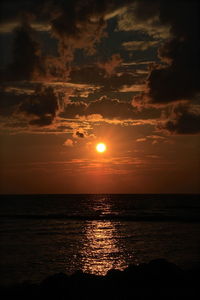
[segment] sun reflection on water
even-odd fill
[[[121,269],[124,267],[124,263],[123,253],[120,249],[117,239],[118,235],[116,225],[120,222],[115,222],[108,220],[93,220],[86,223],[84,232],[85,238],[83,244],[81,256],[82,258],[82,269],[87,272],[95,274],[106,274],[107,271],[113,268]],[[101,211],[101,216],[111,213],[111,209],[109,201],[107,201],[105,196],[105,198],[97,199],[93,202],[93,211]]]
[[[86,238],[82,250],[82,257],[83,271],[85,271],[96,274],[105,274],[108,270],[112,268],[116,268],[120,269],[124,264],[123,257],[119,258],[119,248],[117,242],[115,238],[116,232],[115,225],[110,221],[91,221],[86,224],[85,233]]]

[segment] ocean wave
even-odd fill
[[[200,222],[200,217],[196,215],[162,215],[164,214],[156,215],[123,215],[117,214],[89,215],[78,215],[72,214],[74,215],[64,214],[1,214],[0,218],[4,219],[27,219],[32,220],[49,219],[68,220],[91,221],[108,221],[106,220],[113,221],[117,221],[148,222]]]

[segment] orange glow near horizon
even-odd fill
[[[101,153],[105,152],[107,147],[106,146],[104,143],[98,143],[96,146],[96,148],[97,152]]]

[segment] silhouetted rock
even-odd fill
[[[157,259],[148,263],[144,263],[139,265],[131,265],[123,271],[113,269],[108,271],[105,276],[101,276],[85,273],[80,270],[69,276],[63,273],[54,274],[48,277],[38,284],[34,284],[27,282],[10,287],[0,287],[0,299],[41,300],[47,299],[64,300],[85,299],[89,300],[108,299],[118,300],[131,299],[159,299],[198,299],[199,293],[199,279],[200,269],[198,268],[191,270],[182,270],[174,264],[162,259]]]
[[[44,288],[46,286],[57,287],[61,287],[66,285],[68,281],[68,276],[66,274],[62,273],[58,273],[48,277],[41,282],[41,284]]]

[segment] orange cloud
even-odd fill
[[[74,145],[73,141],[71,139],[67,139],[64,143],[63,145],[69,147],[73,147]]]

